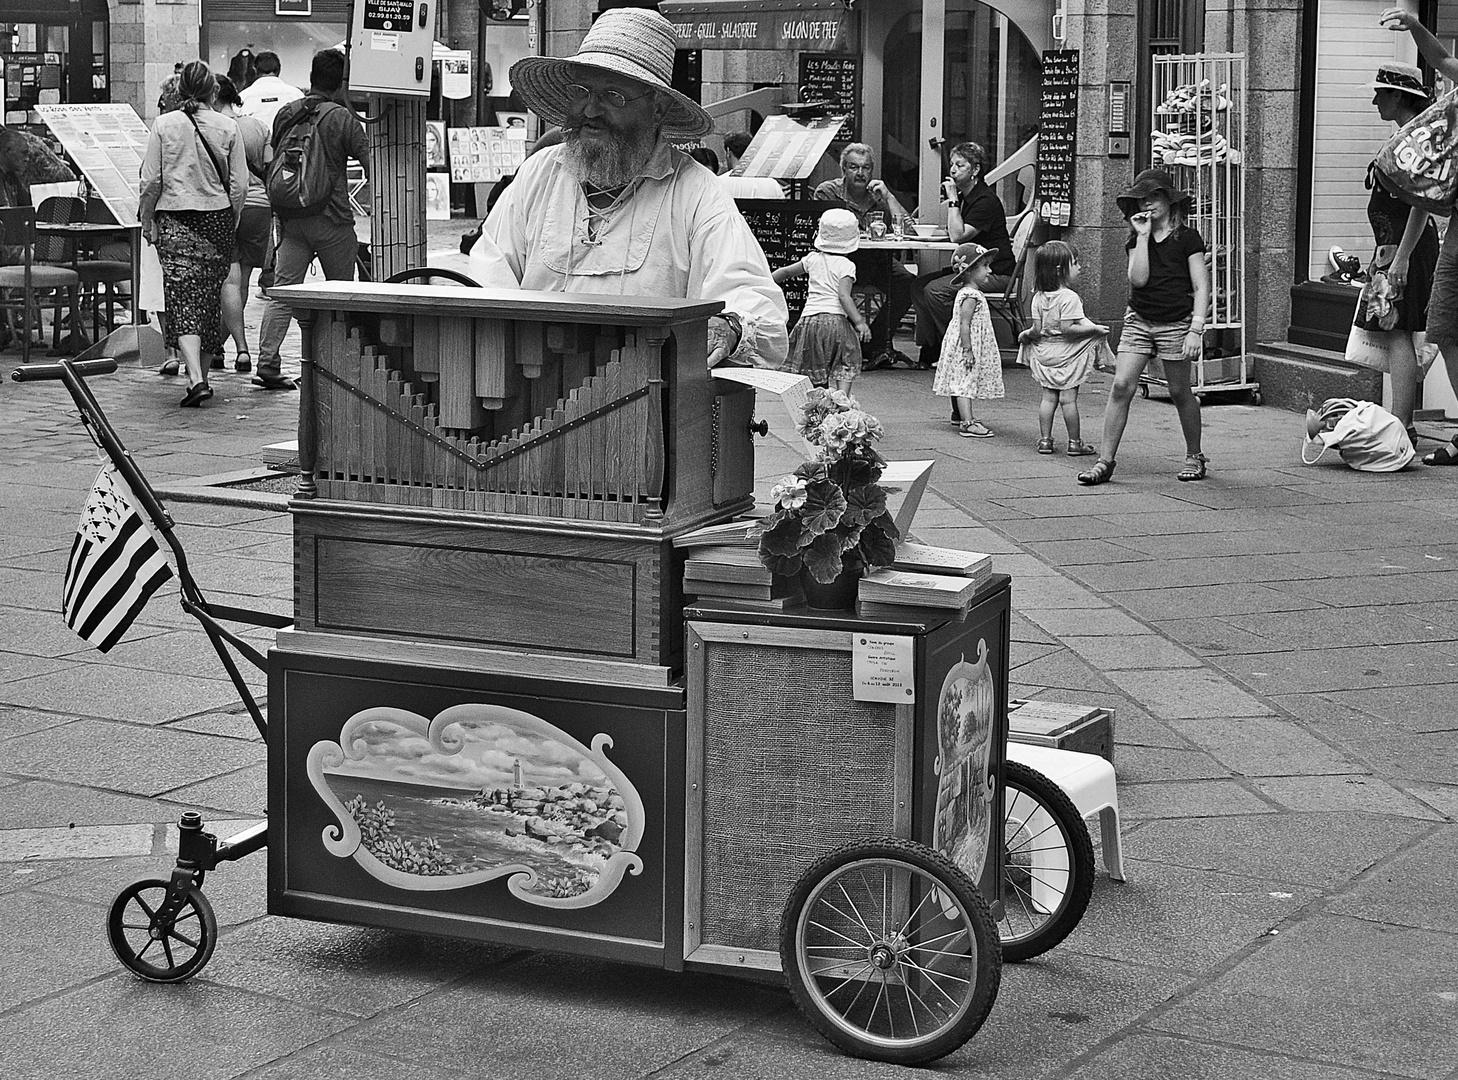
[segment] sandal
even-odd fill
[[[1438,449],[1425,455],[1422,460],[1425,465],[1434,466],[1458,466],[1458,435],[1453,440],[1445,444]]]
[[[178,360],[169,358],[165,360],[158,370],[158,374],[164,376],[174,376],[179,374],[180,368]]]
[[[1177,479],[1183,482],[1203,480],[1206,476],[1208,459],[1203,453],[1187,454],[1185,467],[1177,475]]]
[[[1091,486],[1107,483],[1112,477],[1116,466],[1115,460],[1099,459],[1092,468],[1077,474],[1076,479],[1080,485]]]
[[[1037,453],[1044,455],[1050,455],[1054,453],[1055,446],[1053,438],[1041,438],[1037,444]]]
[[[1070,439],[1068,443],[1066,452],[1068,456],[1090,456],[1096,453],[1097,449],[1092,445],[1079,439]]]

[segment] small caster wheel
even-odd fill
[[[903,838],[856,841],[823,856],[804,872],[792,890],[780,922],[780,957],[793,999],[812,1026],[842,1050],[855,1056],[904,1065],[922,1065],[955,1051],[981,1027],[995,1000],[1000,981],[1001,959],[997,929],[985,899],[965,873],[939,852]]]
[[[1140,394],[1142,398],[1147,400],[1150,396],[1150,392],[1148,384],[1142,384],[1140,386]]]
[[[190,887],[178,912],[169,918],[163,913],[170,886],[165,880],[150,879],[136,882],[122,891],[111,905],[107,925],[109,944],[121,963],[141,979],[156,982],[180,982],[197,973],[208,963],[216,944],[217,924],[211,905],[198,887]]]

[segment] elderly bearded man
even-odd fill
[[[698,138],[712,129],[712,120],[701,107],[670,87],[675,38],[670,22],[654,11],[629,8],[606,11],[588,32],[577,55],[571,58],[527,57],[511,69],[511,84],[531,111],[563,129],[563,143],[530,156],[486,220],[481,239],[471,248],[472,273],[483,285],[553,291],[723,300],[725,311],[709,321],[709,366],[725,360],[777,369],[785,360],[788,312],[759,243],[715,175],[673,147],[666,137]]]

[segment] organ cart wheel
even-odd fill
[[[923,1064],[955,1051],[981,1027],[994,1002],[1000,981],[1001,959],[995,924],[987,904],[971,879],[946,857],[919,843],[888,837],[851,843],[820,858],[801,875],[786,904],[780,927],[780,956],[793,998],[810,1023],[834,1044],[852,1055],[906,1065]]]
[[[1005,848],[1002,888],[1004,915],[998,926],[1004,961],[1021,962],[1051,949],[1067,937],[1082,919],[1091,897],[1095,870],[1093,851],[1087,828],[1073,803],[1059,787],[1042,774],[1020,762],[1007,761],[1004,774]]]
[[[111,904],[107,925],[109,943],[121,963],[141,979],[156,982],[180,982],[197,973],[208,963],[216,944],[217,924],[211,905],[197,886],[188,888],[178,911],[171,915],[166,910],[169,882],[158,879],[137,881],[122,891]]]

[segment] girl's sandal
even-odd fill
[[[1077,474],[1076,478],[1079,485],[1092,486],[1108,482],[1112,477],[1117,463],[1112,460],[1100,459],[1089,469]]]
[[[1050,455],[1054,453],[1055,446],[1053,438],[1043,438],[1038,441],[1036,449],[1038,454],[1046,455]]]
[[[1434,466],[1458,466],[1458,436],[1452,441],[1443,445],[1437,450],[1424,455],[1422,460],[1425,465]]]
[[[1206,476],[1208,459],[1203,453],[1186,455],[1186,467],[1177,474],[1177,480],[1184,482],[1203,480]]]
[[[1070,439],[1067,446],[1066,452],[1068,456],[1091,456],[1097,452],[1097,448],[1088,443],[1081,440]]]

